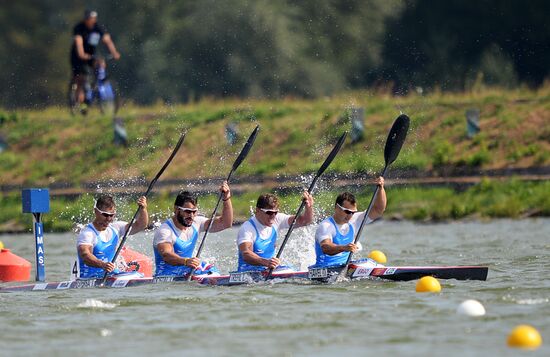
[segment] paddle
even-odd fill
[[[389,166],[395,161],[398,156],[407,135],[410,120],[408,116],[402,113],[395,121],[388,135],[385,146],[384,154],[385,166],[380,176],[384,177]],[[377,186],[371,199],[367,210],[362,220],[354,240],[354,244],[357,244],[360,238],[361,233],[372,208],[376,196],[380,187]],[[350,252],[343,271],[347,271],[347,267],[351,260],[354,253]]]
[[[341,148],[347,136],[347,132],[344,132],[341,136],[336,144],[317,172],[307,191],[310,195],[311,194],[317,181],[331,163]],[[293,230],[295,224],[302,211],[305,207],[305,200],[303,200],[291,223],[283,241],[280,247],[276,256],[278,258],[280,258],[287,242]],[[270,268],[265,278],[267,281],[271,276],[274,269]]]
[[[252,132],[244,146],[239,155],[235,161],[227,177],[226,181],[229,183],[231,177],[233,173],[240,165],[244,160],[248,154],[250,150],[253,145],[259,130],[259,124]],[[195,257],[199,258],[207,236],[213,224],[215,216],[219,207],[220,202],[222,198],[222,193],[220,192],[218,196],[218,200],[215,206],[214,210],[211,215],[209,223],[205,231],[198,249]],[[191,271],[186,281],[191,281],[195,271]]]
[[[157,181],[168,166],[180,148],[185,138],[186,132],[184,132],[180,137],[176,145],[168,159],[157,174],[150,183],[146,191],[143,196],[147,197],[150,192]],[[129,224],[117,249],[111,263],[115,262],[122,249],[124,245],[131,228],[134,223],[139,212],[142,207],[138,207]],[[105,282],[107,278],[108,274],[106,271],[99,286],[104,286]]]

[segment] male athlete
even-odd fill
[[[237,241],[238,249],[238,272],[253,271],[259,271],[267,269],[276,269],[281,263],[279,259],[275,256],[275,251],[276,241],[280,232],[285,229],[289,228],[294,216],[279,212],[279,202],[277,197],[272,194],[263,194],[258,197],[255,211],[255,215],[242,225],[238,233]],[[308,225],[313,222],[313,198],[308,192],[304,192],[303,197],[306,203],[304,214],[297,218],[296,227],[300,227]]]
[[[366,212],[358,212],[357,207],[357,203],[354,195],[348,192],[344,192],[337,196],[334,208],[334,214],[321,222],[318,227],[316,232],[315,241],[316,263],[313,267],[325,267],[341,265],[345,264],[351,251],[354,253],[359,249],[358,245],[353,243],[356,234]],[[384,188],[384,177],[379,177],[374,181],[380,188],[374,201],[372,209],[365,223],[368,224],[381,217],[386,207],[386,194]]]
[[[219,274],[218,269],[194,257],[194,250],[200,233],[204,232],[210,223],[210,219],[198,215],[197,198],[189,192],[183,190],[176,198],[172,217],[165,221],[155,233],[153,244],[156,269],[155,276],[185,276],[194,270],[194,274],[198,275],[207,274]],[[223,205],[221,216],[215,218],[210,232],[218,232],[231,227],[233,219],[233,210],[231,200],[231,193],[228,185],[226,181],[220,187]]]
[[[122,221],[115,221],[116,211],[116,206],[113,197],[108,195],[102,195],[97,200],[94,206],[94,220],[82,229],[77,239],[77,248],[80,278],[102,278],[105,272],[116,274],[120,272],[115,268],[115,264],[111,263],[120,240],[128,228],[129,223]],[[144,230],[148,225],[147,201],[145,197],[140,197],[137,202],[141,209],[129,233],[131,235]]]

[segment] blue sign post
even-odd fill
[[[45,271],[44,248],[43,225],[41,219],[41,214],[49,212],[50,208],[49,190],[45,188],[34,188],[30,189],[26,189],[22,190],[22,207],[23,213],[33,213],[33,228],[36,244],[36,281],[45,281]]]

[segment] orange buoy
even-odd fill
[[[10,252],[10,250],[5,248],[0,250],[0,282],[21,281],[28,281],[30,278],[31,266],[30,262]]]
[[[145,255],[138,252],[127,247],[122,248],[121,255],[125,262],[128,267],[128,271],[137,271],[141,273],[146,277],[152,277],[153,269],[153,264],[152,259]]]

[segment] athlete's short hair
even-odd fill
[[[177,196],[174,205],[177,206],[182,206],[186,203],[188,202],[194,205],[195,207],[197,204],[197,197],[192,194],[188,191],[181,191]]]
[[[257,201],[256,208],[273,209],[278,208],[279,204],[278,198],[274,194],[268,193],[259,196]]]
[[[116,205],[114,199],[111,195],[103,194],[99,196],[98,197],[96,201],[95,206],[95,207],[101,210],[112,208],[115,208]]]
[[[343,192],[338,195],[336,199],[336,204],[343,205],[345,200],[349,202],[353,205],[356,204],[356,200],[355,196],[352,193],[348,192]]]

